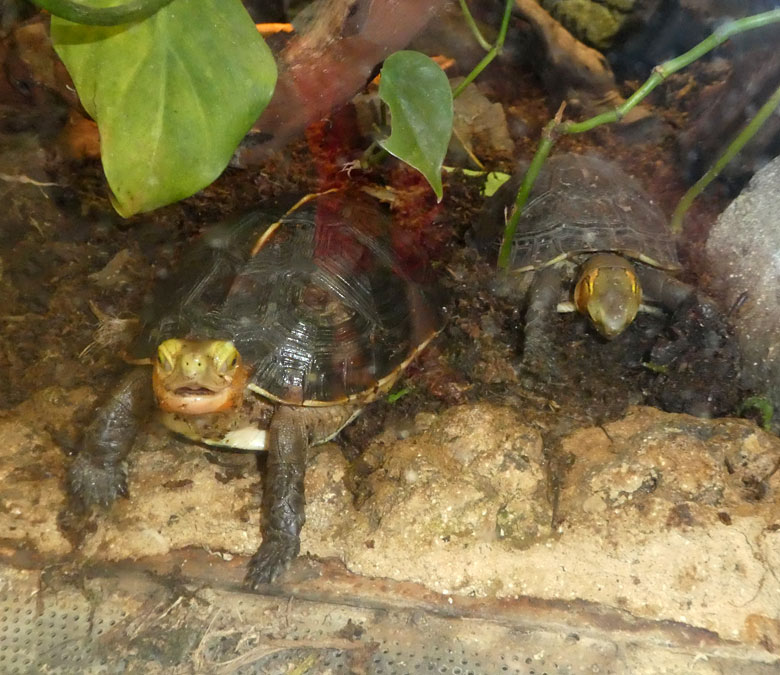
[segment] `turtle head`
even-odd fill
[[[578,311],[587,315],[600,334],[609,339],[614,338],[625,330],[635,318],[641,302],[642,294],[640,283],[633,265],[623,257],[613,254],[597,254],[589,258],[583,266],[574,293],[574,303]]]
[[[187,414],[201,414],[226,410],[239,405],[242,399],[247,376],[246,370],[242,365],[240,354],[232,342],[221,340],[207,340],[167,339],[159,345],[153,371],[153,388],[159,406],[163,411]]]

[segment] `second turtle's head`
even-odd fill
[[[633,265],[622,256],[609,253],[592,255],[583,265],[574,292],[574,303],[578,311],[588,316],[599,333],[609,339],[613,338],[622,333],[633,321],[641,304],[642,294],[640,283]]]
[[[187,414],[200,414],[226,410],[239,404],[242,399],[246,376],[239,353],[231,341],[207,340],[167,339],[159,345],[153,371],[153,388],[159,406],[163,411]]]

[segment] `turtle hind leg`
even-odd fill
[[[300,533],[305,520],[304,478],[308,442],[306,425],[300,408],[281,406],[275,412],[270,425],[270,437],[266,470],[263,483],[263,539],[260,547],[250,561],[245,583],[254,589],[263,584],[272,582],[298,554],[300,549]]]
[[[127,496],[127,474],[124,461],[134,442],[140,425],[146,417],[151,401],[151,389],[150,373],[147,369],[137,368],[126,374],[104,402],[99,406],[92,422],[85,431],[80,452],[69,468],[67,479],[68,493],[82,506],[100,505],[108,506],[120,496]]]
[[[524,326],[522,365],[529,371],[546,379],[553,379],[555,368],[552,335],[552,323],[556,316],[556,306],[562,294],[563,284],[562,272],[553,265],[539,270],[535,273],[528,292]]]

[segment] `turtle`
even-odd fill
[[[355,418],[364,406],[384,394],[441,328],[441,315],[431,284],[418,283],[405,274],[386,242],[388,218],[382,206],[362,193],[311,195],[276,220],[263,210],[252,211],[209,229],[182,260],[180,269],[158,288],[156,299],[143,314],[141,331],[127,353],[132,366],[97,408],[67,475],[68,492],[82,509],[108,505],[128,493],[126,459],[141,425],[156,403],[165,427],[194,441],[235,451],[267,452],[262,501],[263,542],[249,564],[246,581],[251,588],[274,581],[300,550],[300,532],[304,522],[304,474],[308,447],[330,440]]]
[[[520,219],[511,246],[509,288],[525,297],[523,362],[534,368],[548,361],[550,319],[554,311],[578,311],[587,316],[598,333],[608,340],[614,339],[630,326],[639,310],[674,312],[683,302],[690,301],[712,306],[712,302],[691,285],[674,277],[681,269],[675,242],[667,226],[667,219],[659,207],[635,180],[616,163],[594,154],[563,153],[549,158],[539,173]],[[481,248],[497,252],[503,234],[505,218],[525,174],[527,164],[521,164],[519,170],[494,195],[475,229],[476,242]]]

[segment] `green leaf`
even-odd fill
[[[483,193],[485,197],[492,197],[498,189],[512,177],[510,175],[502,172],[494,171],[487,174]]]
[[[453,114],[452,92],[446,74],[428,57],[416,51],[401,51],[393,54],[386,60],[381,71],[379,90],[380,98],[390,107],[392,126],[391,136],[379,143],[384,149],[421,172],[431,185],[439,201],[443,194],[441,175],[442,164],[451,137]]]
[[[386,398],[387,402],[391,404],[395,403],[402,398],[411,393],[412,389],[405,387],[395,392],[388,394]]]
[[[189,196],[218,178],[238,144],[269,102],[276,80],[276,68],[271,54],[239,0],[175,0],[144,21],[110,27],[84,26],[53,17],[51,31],[55,49],[68,68],[83,105],[99,126],[103,166],[117,211],[124,216],[147,211]],[[116,0],[88,0],[94,6],[114,5]]]

